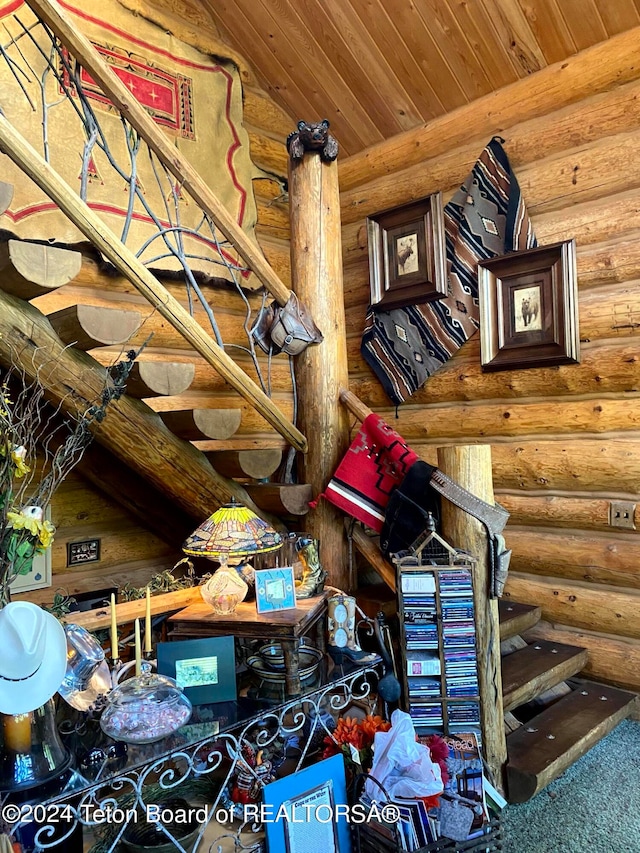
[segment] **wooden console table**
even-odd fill
[[[169,618],[169,639],[195,638],[232,635],[238,638],[276,640],[281,643],[284,657],[286,694],[289,698],[301,695],[299,672],[299,639],[314,630],[316,646],[324,653],[325,649],[325,618],[329,593],[325,591],[321,595],[298,601],[296,608],[267,614],[257,614],[255,602],[241,602],[232,614],[218,615],[204,602],[192,604]]]

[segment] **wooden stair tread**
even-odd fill
[[[127,395],[141,399],[158,396],[178,396],[188,389],[192,383],[195,375],[195,365],[190,362],[150,361],[135,361],[127,380]]]
[[[163,412],[157,413],[165,425],[177,436],[188,441],[195,441],[205,439],[226,439],[234,435],[240,425],[242,413],[240,408],[233,409],[189,409]]]
[[[634,710],[637,694],[607,686],[588,682],[583,686],[573,691],[507,736],[508,763],[506,768],[508,797],[510,803],[522,803],[529,799],[558,776]]]
[[[257,506],[266,511],[276,514],[282,513],[299,516],[307,514],[310,508],[309,503],[313,498],[313,487],[309,484],[253,483],[255,484],[245,484],[245,489]]]
[[[515,635],[520,634],[534,626],[541,619],[541,607],[502,599],[498,601],[500,632],[500,639],[505,640]]]
[[[142,315],[136,311],[108,308],[86,304],[76,304],[47,315],[49,322],[63,343],[85,351],[99,347],[117,344],[124,344],[129,341],[141,325]]]
[[[82,264],[82,254],[77,251],[21,240],[8,240],[0,244],[0,265],[2,289],[6,292],[25,300],[30,300],[50,292],[73,280],[80,272]],[[0,182],[0,208],[2,203]]]
[[[538,641],[505,657],[502,662],[503,706],[506,712],[529,701],[550,688],[582,670],[587,663],[588,653],[586,649],[547,641]]]
[[[215,470],[223,476],[231,478],[236,477],[248,477],[259,480],[269,477],[275,472],[282,462],[282,448],[272,448],[237,450],[210,451],[204,452]]]

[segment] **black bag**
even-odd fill
[[[435,467],[419,459],[411,467],[398,487],[392,492],[385,511],[385,517],[380,536],[380,549],[388,560],[392,554],[408,550],[420,535],[427,529],[429,512],[433,517],[438,528],[440,521],[440,495],[430,484]]]

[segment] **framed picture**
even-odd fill
[[[579,363],[576,257],[575,240],[550,245],[499,257],[478,263],[481,351],[482,370],[489,371]]]
[[[256,606],[258,613],[270,613],[282,610],[295,609],[296,605],[294,572],[292,566],[255,570]]]
[[[159,643],[157,647],[157,667],[159,673],[174,678],[183,689],[193,705],[231,701],[235,700],[237,695],[236,682],[234,637],[229,636]]]
[[[441,193],[436,193],[421,201],[387,211],[367,219],[367,228],[370,276],[371,304],[381,310],[386,310],[441,298],[447,293],[447,277],[443,209]]]
[[[85,541],[71,542],[67,543],[67,567],[83,564],[91,562],[96,562],[100,560],[100,539],[90,539]]]
[[[270,851],[280,851],[288,853],[306,853],[311,850],[326,853],[351,853],[350,831],[346,815],[347,795],[343,755],[340,753],[266,785],[263,790],[263,802],[268,818],[265,822],[267,846]]]
[[[16,594],[51,587],[52,583],[52,550],[49,546],[43,553],[36,553],[33,558],[32,564],[30,570],[24,574],[17,575],[10,586],[10,592]],[[44,519],[50,521],[51,519],[50,506],[46,506],[44,513]]]
[[[31,568],[26,574],[17,575],[10,586],[10,592],[14,594],[51,587],[52,583],[52,567],[51,546],[42,553],[35,553]]]

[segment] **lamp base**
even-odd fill
[[[223,565],[200,587],[202,598],[213,610],[217,615],[228,615],[234,612],[238,604],[246,598],[249,588],[235,567]]]

